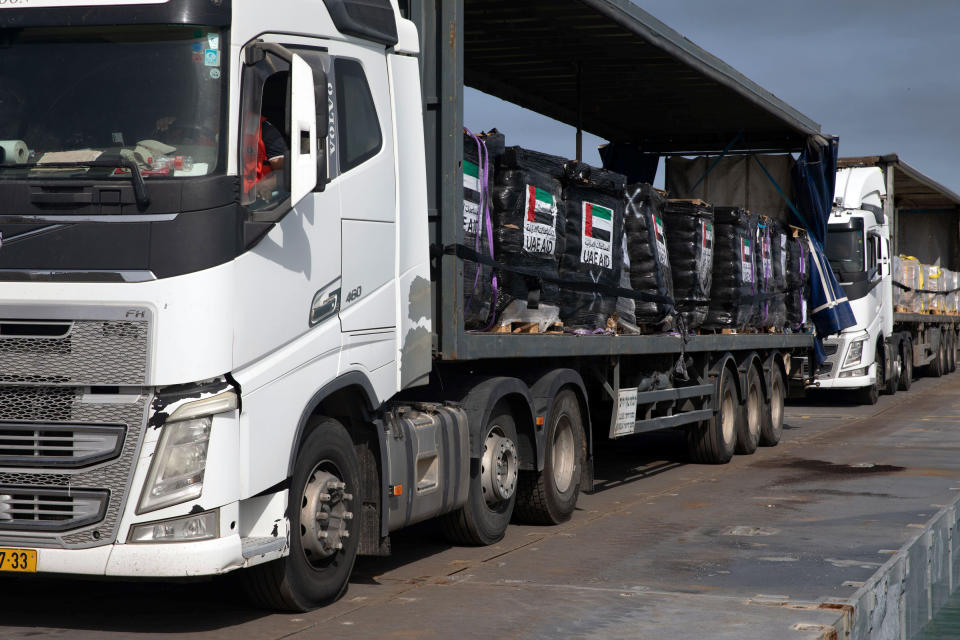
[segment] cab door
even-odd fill
[[[329,49],[332,63],[331,104],[335,112],[335,155],[338,168],[339,195],[342,214],[341,235],[342,291],[343,298],[340,314],[343,343],[341,369],[359,368],[371,372],[380,370],[384,384],[396,384],[394,368],[386,366],[396,361],[397,303],[397,257],[396,214],[397,190],[395,169],[392,103],[388,75],[386,51],[382,46],[332,42]]]

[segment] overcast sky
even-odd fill
[[[871,155],[897,152],[905,162],[960,193],[960,0],[805,0],[796,3],[783,0],[635,0],[636,4],[820,124],[824,132],[840,136],[840,155]],[[508,133],[508,142],[570,157],[574,155],[573,129],[468,89],[465,116],[468,126],[480,129],[497,126]],[[585,141],[585,161],[599,163],[595,148],[600,139],[590,136]]]

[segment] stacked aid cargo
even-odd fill
[[[502,136],[488,144],[486,138],[465,132],[463,140],[463,203],[462,220],[464,244],[482,255],[491,257],[492,235],[486,224],[486,208],[489,203],[489,190],[494,161],[491,152],[502,148]],[[492,309],[492,269],[475,261],[464,261],[463,268],[464,303],[464,327],[469,330],[483,329],[489,325]]]
[[[565,159],[516,147],[507,147],[501,157],[496,174],[496,185],[492,190],[494,237],[495,252],[498,263],[517,270],[504,270],[498,275],[503,287],[496,305],[497,317],[503,322],[522,315],[527,309],[537,309],[542,305],[557,306],[561,297],[557,283],[559,258],[562,252],[563,213],[560,178],[563,174]]]
[[[663,219],[664,196],[649,184],[640,183],[626,187],[625,232],[625,240],[629,262],[629,283],[632,290],[659,297],[661,301],[636,301],[635,314],[638,323],[645,325],[662,326],[672,320],[673,305],[669,302],[673,297],[673,279],[665,235]]]
[[[777,330],[785,324],[785,305],[783,299],[783,290],[782,277],[778,280],[776,272],[779,253],[777,246],[778,225],[775,221],[764,216],[757,217],[756,238],[757,262],[757,302],[752,327],[762,330]]]
[[[713,206],[699,200],[668,200],[664,209],[665,232],[672,270],[676,309],[687,330],[696,329],[702,325],[707,315],[712,282],[714,225]]]
[[[709,311],[703,326],[714,329],[745,329],[754,318],[757,310],[758,277],[757,238],[757,218],[740,207],[714,207],[715,230],[714,258]]]
[[[792,236],[788,238],[787,245],[785,280],[785,295],[786,327],[793,331],[802,331],[809,322],[807,303],[809,296],[809,242],[805,231],[798,229],[794,229]]]
[[[616,309],[617,297],[602,290],[619,287],[622,266],[624,194],[626,180],[623,175],[577,163],[571,163],[567,168],[564,184],[565,218],[565,248],[560,263],[560,276],[566,282],[599,286],[593,292],[567,288],[561,291],[561,317],[566,328],[579,332],[594,332],[608,329],[608,321]]]

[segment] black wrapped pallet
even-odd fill
[[[714,207],[714,245],[712,278],[709,311],[703,327],[716,329],[727,328],[741,330],[747,327],[756,314],[758,286],[758,244],[756,239],[757,217],[738,207],[718,207]]]
[[[783,292],[782,278],[778,280],[776,271],[779,267],[778,231],[776,222],[761,215],[756,232],[757,260],[758,302],[752,324],[756,329],[765,330],[781,328],[785,320],[785,306]]]
[[[487,135],[473,136],[465,132],[463,142],[463,210],[462,214],[463,234],[463,243],[484,256],[490,256],[492,232],[488,233],[483,199],[489,202],[489,188],[493,184],[489,177],[493,175],[496,158],[503,150],[504,136],[494,131]],[[493,293],[492,288],[492,268],[470,261],[463,262],[464,312],[464,325],[467,330],[479,330],[487,327],[491,319]]]
[[[714,229],[713,206],[700,200],[667,200],[664,209],[664,221],[668,252],[670,259],[676,308],[687,330],[699,328],[707,317],[712,280]]]
[[[626,186],[626,205],[624,219],[624,229],[627,251],[624,262],[629,264],[630,286],[633,290],[670,298],[674,296],[670,261],[665,236],[663,220],[664,197],[649,184],[641,183]],[[636,322],[642,324],[660,324],[672,314],[674,306],[658,302],[646,302],[637,300],[635,310]]]
[[[497,185],[491,190],[493,208],[494,244],[497,261],[507,266],[534,269],[537,273],[556,279],[562,247],[563,213],[560,178],[568,161],[562,158],[515,147],[506,148],[500,161],[495,180]],[[504,271],[498,276],[501,287],[498,297],[497,310],[498,314],[515,300],[527,301],[531,307],[541,304],[560,305],[559,285],[532,277]]]
[[[786,326],[794,331],[802,330],[807,323],[808,317],[807,300],[809,296],[809,250],[805,232],[801,230],[788,239],[787,245],[788,249],[785,279],[786,283]]]
[[[773,289],[774,293],[771,297],[771,313],[773,322],[769,325],[781,330],[786,324],[786,274],[788,255],[788,238],[785,227],[777,221],[771,221],[772,252],[773,270]]]
[[[619,287],[621,274],[625,177],[620,174],[575,163],[567,165],[564,194],[566,216],[565,231],[565,248],[560,261],[560,277],[565,281],[615,287]],[[576,331],[606,330],[608,318],[616,311],[617,297],[599,292],[583,292],[562,288],[560,314],[566,328]]]

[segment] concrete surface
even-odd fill
[[[244,607],[231,580],[176,584],[128,583],[58,579],[7,579],[0,581],[0,638],[196,637],[201,638],[412,638],[485,637],[716,638],[806,640],[856,627],[878,638],[884,624],[917,627],[955,583],[930,548],[951,548],[958,510],[950,510],[960,491],[960,375],[918,380],[910,392],[884,398],[874,407],[854,406],[838,396],[788,405],[783,442],[718,467],[686,464],[682,439],[675,433],[649,434],[602,447],[597,456],[597,490],[582,497],[572,521],[556,527],[512,526],[503,542],[487,548],[450,547],[430,522],[394,536],[392,558],[359,560],[348,594],[332,606],[306,614],[274,614]],[[898,592],[889,585],[917,583]],[[916,602],[907,593],[928,593]],[[910,562],[913,578],[902,570]]]

